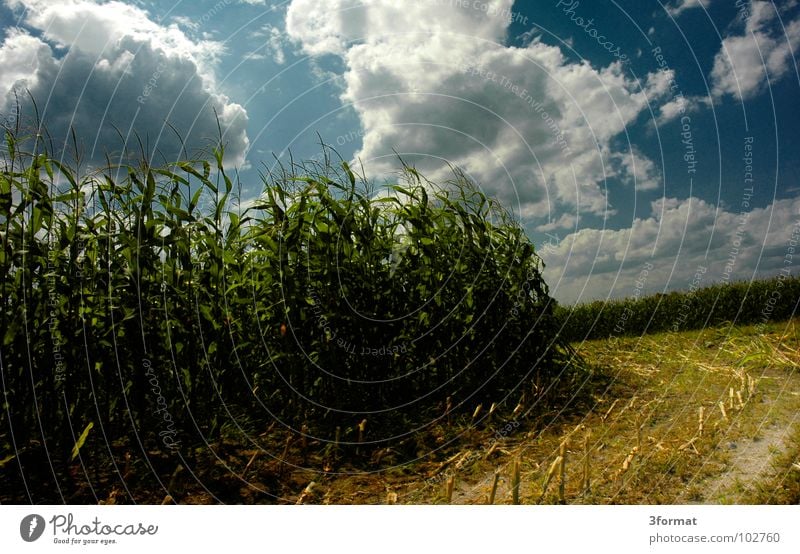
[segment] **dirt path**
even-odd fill
[[[800,377],[796,372],[786,380],[784,389],[775,402],[773,412],[778,414],[771,422],[763,421],[753,436],[745,436],[736,441],[724,442],[721,446],[729,451],[730,459],[724,471],[715,477],[704,480],[699,486],[703,492],[699,502],[708,503],[746,503],[748,493],[761,481],[769,477],[773,470],[773,462],[776,456],[785,451],[793,429],[800,424]],[[679,501],[689,500],[682,497]]]
[[[778,452],[783,451],[786,446],[786,441],[791,434],[791,428],[774,425],[764,430],[756,437],[729,443],[728,447],[732,452],[732,457],[728,469],[718,476],[705,481],[701,487],[705,491],[703,501],[708,502],[720,501],[737,504],[743,500],[745,492],[761,479],[767,476],[771,469],[771,462],[774,455]]]

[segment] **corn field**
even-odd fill
[[[261,197],[248,205],[241,202],[241,183],[223,167],[224,147],[216,147],[207,160],[185,160],[154,166],[144,158],[131,164],[89,168],[50,157],[43,141],[7,129],[0,178],[0,251],[2,408],[0,467],[8,498],[31,500],[31,487],[69,498],[71,475],[80,467],[120,469],[122,449],[174,456],[190,468],[197,450],[229,428],[296,430],[340,447],[366,441],[387,442],[416,431],[447,413],[471,413],[476,404],[498,402],[532,384],[569,386],[570,347],[558,338],[553,303],[541,275],[542,264],[531,243],[511,216],[456,171],[452,181],[436,187],[405,165],[401,183],[377,191],[328,150],[323,161],[264,170]]]
[[[787,320],[796,315],[800,298],[800,278],[783,275],[770,279],[715,284],[689,292],[674,292],[646,296],[639,299],[626,299],[606,301],[597,301],[568,307],[558,306],[554,311],[561,324],[560,336],[572,342],[618,336],[637,336],[647,333],[670,331],[678,332],[728,324],[745,325]]]

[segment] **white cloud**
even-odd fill
[[[173,55],[198,61],[202,66],[210,66],[221,51],[221,44],[211,41],[192,41],[180,30],[177,24],[163,26],[151,20],[146,12],[139,8],[117,0],[101,3],[91,0],[6,0],[6,4],[13,9],[24,8],[25,24],[42,32],[44,39],[61,47],[75,48],[86,54],[103,57],[116,50],[120,39],[129,38],[138,43],[147,43],[153,48]]]
[[[794,68],[793,51],[800,47],[800,17],[782,25],[778,25],[778,15],[776,6],[771,1],[753,0],[750,5],[743,34],[726,37],[723,41],[721,50],[716,56],[711,74],[712,92],[717,99],[729,95],[745,100],[755,96],[765,88],[768,82],[775,82]]]
[[[478,4],[486,9],[427,0],[400,3],[387,0],[335,0],[323,6],[311,0],[294,0],[287,9],[286,31],[307,55],[338,55],[345,63],[343,102],[352,104],[364,129],[363,145],[358,154],[372,173],[385,173],[396,167],[393,149],[433,179],[445,179],[450,173],[444,162],[454,163],[524,216],[546,220],[549,213],[575,208],[597,214],[608,211],[604,183],[620,171],[619,156],[611,142],[647,108],[648,102],[666,95],[668,83],[660,73],[649,75],[642,85],[627,77],[620,63],[599,67],[568,61],[559,48],[533,40],[525,49],[504,46],[513,0],[496,0]]]
[[[652,203],[650,217],[633,220],[631,227],[618,230],[582,229],[567,236],[554,247],[545,250],[543,256],[546,265],[545,276],[554,297],[565,303],[634,295],[636,281],[647,264],[651,264],[644,292],[652,293],[667,288],[687,289],[699,266],[706,268],[703,284],[752,278],[754,274],[761,276],[774,275],[782,268],[794,227],[800,224],[800,198],[779,200],[764,208],[754,209],[745,215],[720,208],[694,197],[684,200],[665,198]]]
[[[186,140],[189,151],[210,145],[217,136],[216,110],[228,144],[226,157],[230,163],[242,164],[248,144],[246,132],[247,113],[243,107],[233,102],[220,91],[213,72],[214,65],[222,50],[219,42],[190,40],[175,23],[165,27],[151,20],[145,10],[117,1],[102,3],[86,0],[6,0],[6,5],[20,12],[24,26],[41,35],[36,37],[24,30],[13,30],[7,34],[0,51],[0,67],[4,76],[0,89],[0,112],[9,110],[13,101],[12,90],[29,89],[38,102],[44,122],[57,143],[67,138],[71,126],[86,143],[92,157],[102,160],[105,148],[118,152],[122,146],[113,125],[125,132],[136,132],[167,157],[179,156],[180,144],[166,123],[174,125]],[[60,49],[68,49],[66,54],[58,53]],[[6,71],[7,64],[16,69]]]
[[[700,8],[707,9],[712,0],[679,0],[675,5],[666,7],[668,13],[673,16],[677,16],[690,9],[695,8]]]
[[[709,107],[712,102],[710,97],[692,96],[688,97],[680,95],[659,107],[659,114],[656,120],[656,125],[664,125],[685,114],[697,112],[703,107]]]
[[[511,9],[514,0],[490,0],[478,3],[483,9],[473,9],[469,2],[455,8],[440,0],[410,0],[401,3],[394,0],[329,0],[322,4],[316,0],[292,0],[287,10],[286,28],[289,35],[301,43],[303,50],[310,55],[331,54],[344,55],[355,44],[370,44],[392,40],[402,43],[402,37],[411,38],[417,35],[448,37],[458,35],[494,41],[503,39],[507,29],[507,19],[501,16],[500,12]]]
[[[617,154],[616,158],[621,165],[623,178],[634,185],[635,189],[639,191],[654,190],[660,188],[663,181],[660,173],[653,161],[641,154],[636,148],[632,148],[630,152]]]
[[[52,72],[55,68],[55,61],[53,60],[51,48],[40,40],[18,29],[12,29],[8,31],[0,49],[0,74],[4,77],[0,81],[0,107],[4,112],[7,108],[8,103],[13,97],[13,91],[23,91],[27,88],[34,89],[39,85],[39,74]]]
[[[171,19],[178,25],[193,32],[197,32],[200,27],[200,22],[196,19],[191,17],[185,16],[175,16]]]
[[[285,61],[285,54],[283,49],[284,35],[278,28],[270,28],[270,34],[267,40],[268,49],[273,54],[273,59],[277,64],[282,65]]]
[[[562,229],[575,229],[580,218],[576,214],[570,213],[565,213],[556,219],[540,225],[536,227],[537,231],[545,233]]]
[[[265,53],[270,55],[274,62],[279,65],[283,65],[286,59],[285,48],[288,39],[285,33],[279,29],[268,24],[252,34],[253,38],[264,42],[264,46],[256,50],[264,50]],[[250,55],[251,59],[261,58],[264,56]]]

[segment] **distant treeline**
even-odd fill
[[[571,342],[617,336],[635,336],[648,333],[691,330],[728,323],[749,324],[788,319],[795,315],[800,299],[800,278],[782,275],[766,280],[713,285],[688,292],[660,293],[644,297],[586,303],[573,306],[559,306],[555,312],[561,323],[561,337]]]

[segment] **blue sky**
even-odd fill
[[[177,1],[3,0],[0,4],[0,111],[7,119],[14,109],[14,92],[30,91],[57,143],[75,126],[89,159],[99,160],[123,147],[116,128],[128,142],[143,136],[150,150],[168,159],[180,154],[177,129],[191,154],[201,152],[216,135],[215,111],[224,129],[229,163],[239,166],[247,199],[260,193],[259,169],[289,155],[301,160],[320,155],[319,135],[346,159],[359,160],[377,181],[394,176],[398,166],[395,150],[435,181],[448,179],[448,163],[457,165],[519,217],[547,263],[546,277],[555,299],[571,302],[688,288],[701,268],[702,284],[797,272],[794,245],[800,234],[800,127],[800,81],[796,61],[800,35],[800,8],[797,1],[727,0],[614,1],[412,0],[233,0]]]

